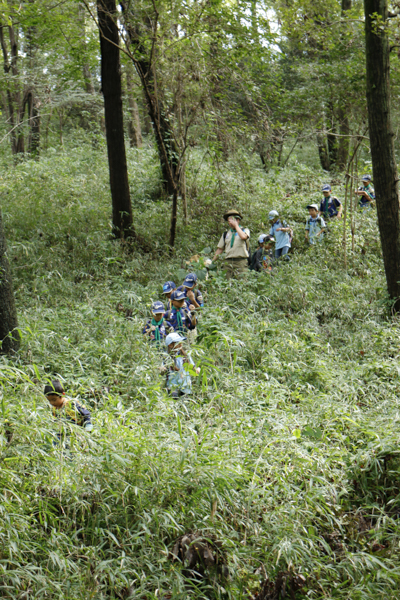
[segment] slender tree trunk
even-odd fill
[[[0,24],[0,43],[2,48],[3,58],[3,66],[6,77],[7,100],[10,129],[11,150],[13,154],[24,153],[25,149],[24,144],[24,136],[22,125],[24,116],[25,102],[21,100],[21,93],[20,84],[18,78],[19,74],[17,65],[18,61],[18,48],[17,39],[13,25],[6,27]],[[4,33],[8,30],[10,53],[8,50]]]
[[[34,96],[34,89],[27,94],[27,100],[29,123],[28,151],[32,156],[39,157],[40,147],[40,127],[41,119],[39,111],[40,103],[39,99]]]
[[[329,171],[330,167],[329,154],[325,137],[322,133],[317,133],[317,144],[320,161],[322,169]]]
[[[14,297],[11,273],[7,253],[5,234],[2,219],[1,210],[0,213],[0,345],[0,353],[11,353],[19,349],[20,341],[20,335],[18,329],[18,324],[17,315]]]
[[[144,45],[140,27],[145,27],[147,34],[157,35],[150,21],[138,26],[127,2],[121,0],[120,5],[124,15],[124,24],[128,33],[130,44],[135,55],[134,64],[142,85],[149,115],[152,123],[159,155],[163,179],[163,185],[165,190],[172,199],[172,208],[169,246],[172,253],[176,235],[177,215],[177,201],[180,184],[180,163],[181,153],[168,116],[164,108],[162,100],[158,92],[156,74],[152,52]]]
[[[339,99],[338,119],[339,123],[339,131],[341,136],[338,143],[338,156],[337,165],[339,169],[343,169],[346,167],[349,155],[350,139],[349,111],[350,109],[349,103],[346,99],[345,95],[341,95]],[[352,0],[342,0],[341,6],[342,10],[342,17],[345,17],[346,11],[350,10],[352,5]]]
[[[125,146],[124,135],[121,72],[119,50],[119,39],[118,30],[115,20],[117,14],[115,0],[97,0],[97,6],[100,34],[101,64],[101,73],[102,89],[104,97],[105,121],[108,156],[113,213],[113,234],[117,237],[125,237],[134,235]]]
[[[132,65],[128,64],[126,71],[126,80],[127,92],[130,116],[128,124],[128,128],[130,144],[131,147],[141,148],[143,144],[139,114],[138,106],[134,94],[134,89],[132,73]]]
[[[390,96],[390,71],[388,35],[386,30],[388,14],[387,0],[364,0],[365,21],[366,59],[366,71],[367,75],[366,88],[371,153],[378,219],[385,271],[389,296],[393,299],[397,299],[393,310],[400,311],[400,233],[398,179],[396,159],[394,149],[394,135],[391,119]],[[377,27],[377,17],[381,19],[378,23],[384,25],[385,29]]]

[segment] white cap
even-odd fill
[[[172,332],[174,333],[170,333],[165,339],[165,342],[167,346],[168,346],[173,343],[178,343],[183,341],[186,340],[186,337],[182,336],[178,333],[176,332]]]
[[[310,208],[314,209],[318,211],[319,209],[318,205],[316,204],[311,204],[307,206],[307,209],[311,209]]]
[[[269,220],[273,220],[274,218],[279,217],[279,213],[275,210],[273,210],[269,212],[268,217]]]

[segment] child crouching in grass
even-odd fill
[[[182,343],[186,338],[176,331],[168,335],[165,340],[168,352],[172,360],[168,367],[167,376],[167,384],[166,384],[168,392],[172,397],[176,398],[182,395],[191,394],[192,389],[192,385],[190,373],[184,368],[185,364],[191,364],[194,368],[195,364],[189,353],[183,349]],[[200,368],[195,368],[197,374],[200,372]]]
[[[65,392],[61,383],[59,380],[54,380],[44,388],[44,393],[52,408],[53,417],[58,421],[65,421],[81,427],[88,431],[92,431],[93,427],[91,420],[90,412],[76,400],[66,397]],[[60,439],[60,434],[58,436]]]

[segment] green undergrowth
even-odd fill
[[[280,572],[302,575],[306,582],[295,598],[369,600],[398,598],[400,567],[399,342],[399,325],[386,298],[375,212],[356,215],[353,253],[348,223],[346,265],[342,242],[343,223],[333,223],[329,237],[317,248],[306,248],[303,237],[306,204],[317,199],[325,175],[298,164],[266,174],[246,154],[218,169],[199,152],[188,178],[190,222],[185,229],[180,215],[176,255],[171,260],[166,253],[170,204],[159,196],[157,159],[151,148],[128,155],[136,228],[152,247],[145,255],[134,245],[116,243],[108,239],[110,210],[104,149],[72,144],[66,152],[48,151],[39,162],[27,162],[8,168],[1,181],[2,202],[23,342],[17,358],[0,358],[1,408],[1,512],[0,589],[3,598],[95,599],[118,598],[213,598],[249,599],[256,596],[266,575],[274,582]],[[142,340],[141,330],[164,279],[176,280],[192,254],[214,246],[223,230],[220,211],[234,204],[244,211],[254,239],[266,227],[268,210],[279,208],[296,230],[291,262],[281,264],[270,277],[250,273],[243,282],[227,282],[219,270],[201,285],[207,297],[192,354],[201,371],[194,381],[192,397],[174,401],[165,394],[159,354]],[[42,391],[48,377],[61,376],[69,395],[79,398],[93,411],[94,432],[71,431],[68,452],[52,446],[55,430]],[[220,543],[225,573],[208,569],[204,578],[189,576],[171,555],[176,540],[187,532]],[[343,198],[343,189],[338,182],[335,192]]]

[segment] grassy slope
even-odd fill
[[[304,205],[319,197],[321,174],[301,165],[265,176],[247,156],[217,172],[200,155],[189,177],[193,220],[186,230],[180,223],[178,252],[172,261],[164,255],[169,218],[169,204],[153,200],[157,193],[157,162],[150,149],[130,156],[131,185],[138,231],[153,245],[153,254],[145,256],[107,240],[110,210],[104,150],[72,145],[64,152],[49,151],[39,163],[30,162],[8,168],[1,181],[2,205],[8,237],[24,346],[17,360],[0,359],[2,418],[10,421],[15,436],[7,446],[4,425],[1,446],[1,591],[6,598],[30,589],[29,598],[85,599],[118,598],[131,583],[133,598],[247,598],[259,588],[264,567],[271,579],[287,568],[308,578],[303,598],[397,599],[399,565],[399,464],[398,455],[399,331],[397,321],[388,319],[374,213],[357,217],[356,251],[353,257],[348,246],[348,270],[344,271],[341,232],[336,226],[322,247],[309,250],[303,244]],[[156,354],[141,340],[141,328],[152,301],[160,297],[160,282],[175,277],[187,258],[207,245],[214,246],[224,227],[216,217],[231,204],[243,209],[254,237],[263,230],[268,210],[279,207],[296,227],[295,249],[290,265],[282,265],[273,278],[250,275],[247,284],[226,283],[220,274],[204,285],[208,298],[193,356],[202,367],[192,398],[176,402],[165,396]],[[75,431],[73,462],[47,448],[53,428],[41,390],[46,378],[58,373],[64,377],[70,395],[81,397],[92,410],[96,429],[91,436]],[[176,538],[188,530],[221,539],[230,572],[230,580],[206,581],[202,588],[186,587],[178,566],[167,558]],[[130,321],[115,309],[119,302],[133,311]]]

